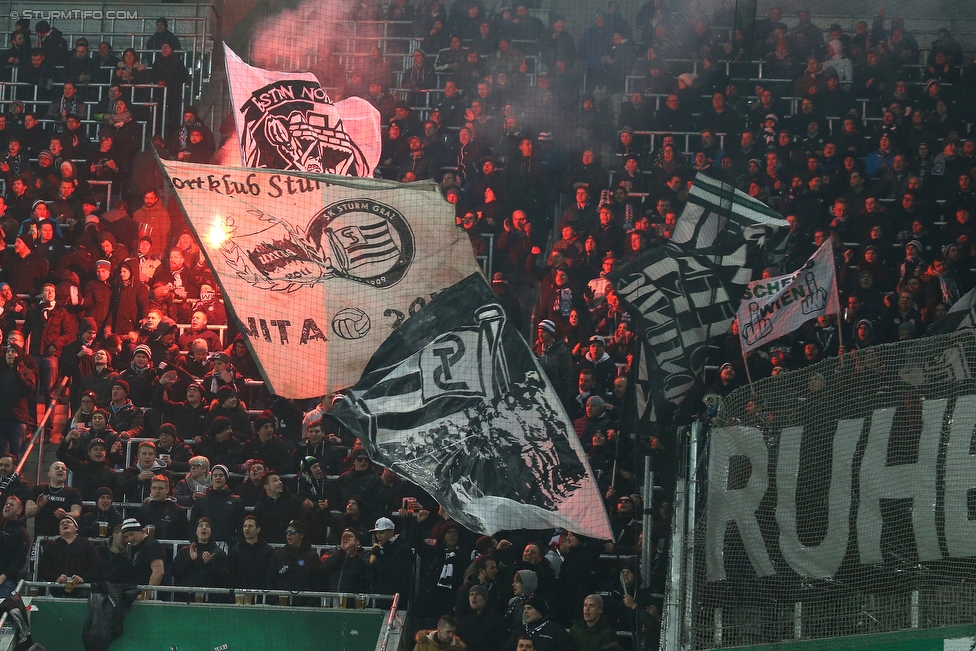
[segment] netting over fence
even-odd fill
[[[801,638],[820,638],[976,622],[976,462],[973,438],[976,421],[976,332],[963,332],[872,348],[761,381],[732,393],[722,406],[700,455],[693,569],[688,585],[693,610],[685,614],[683,638],[699,649],[762,643]]]

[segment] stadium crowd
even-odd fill
[[[973,285],[976,142],[967,139],[976,108],[976,64],[945,29],[925,51],[899,18],[823,28],[804,10],[790,28],[776,8],[747,34],[699,24],[678,39],[669,29],[662,0],[649,0],[631,23],[612,1],[576,39],[556,14],[547,27],[521,3],[489,14],[478,0],[380,6],[365,0],[352,9],[353,21],[387,20],[419,46],[402,72],[392,70],[378,48],[349,71],[333,64],[318,72],[336,99],[359,94],[379,109],[384,126],[381,172],[387,179],[437,181],[478,255],[492,256],[497,299],[522,331],[536,334],[537,353],[575,425],[612,519],[613,540],[588,540],[568,531],[512,531],[479,538],[450,519],[422,489],[373,464],[365,448],[327,417],[335,397],[329,394],[310,410],[267,396],[247,382],[261,377],[234,323],[229,322],[211,272],[182,217],[165,209],[155,157],[210,161],[217,143],[193,107],[172,106],[172,139],[144,142],[139,122],[152,118],[126,103],[133,83],[185,84],[178,43],[162,18],[145,48],[160,52],[143,61],[134,50],[116,60],[107,42],[92,56],[82,38],[71,49],[54,27],[20,23],[1,62],[21,80],[54,80],[42,102],[15,100],[0,120],[6,194],[0,202],[0,227],[8,247],[0,259],[0,329],[5,347],[0,372],[0,486],[3,496],[0,585],[8,592],[27,563],[33,534],[48,539],[37,561],[40,578],[66,585],[94,581],[409,595],[419,650],[596,651],[611,643],[648,649],[656,644],[670,525],[670,503],[643,504],[632,452],[652,449],[617,433],[635,341],[635,316],[621,303],[605,275],[653,247],[666,245],[696,173],[724,180],[779,211],[792,226],[789,255],[777,268],[755,268],[756,278],[794,271],[826,240],[835,246],[844,314],[819,319],[747,356],[753,380],[876,343],[920,336]],[[48,436],[59,446],[46,483],[32,486],[14,472],[29,429],[61,378],[70,378],[70,422]],[[725,395],[742,383],[744,364],[734,328],[709,359],[708,391]],[[114,85],[96,106],[86,101],[86,83],[96,77]],[[104,180],[114,181],[110,206],[94,194]],[[87,138],[85,120],[100,120],[97,144]],[[652,540],[642,540],[642,518],[653,518]],[[651,568],[637,563],[644,544],[651,545]]]

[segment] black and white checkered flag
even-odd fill
[[[785,256],[790,227],[778,212],[734,187],[703,174],[698,174],[690,191],[687,202],[676,224],[671,243],[679,249],[687,251],[701,251],[707,249],[724,251],[736,249],[744,241],[750,243],[754,251],[770,263],[777,263]]]

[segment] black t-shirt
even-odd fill
[[[74,506],[82,506],[82,496],[78,490],[66,485],[59,489],[52,489],[49,484],[42,484],[31,490],[28,499],[37,503],[40,495],[49,495],[48,501],[38,511],[35,518],[35,536],[59,535],[59,519],[54,516],[54,512],[59,508],[63,508],[65,512],[70,512]]]
[[[146,537],[140,545],[130,547],[129,582],[139,585],[148,585],[152,574],[152,563],[156,560],[165,560],[164,552],[159,542],[154,538]]]

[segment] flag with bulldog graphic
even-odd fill
[[[370,178],[378,163],[382,145],[379,112],[363,98],[353,97],[334,103],[312,73],[271,71],[249,66],[224,43],[225,60],[243,166]]]

